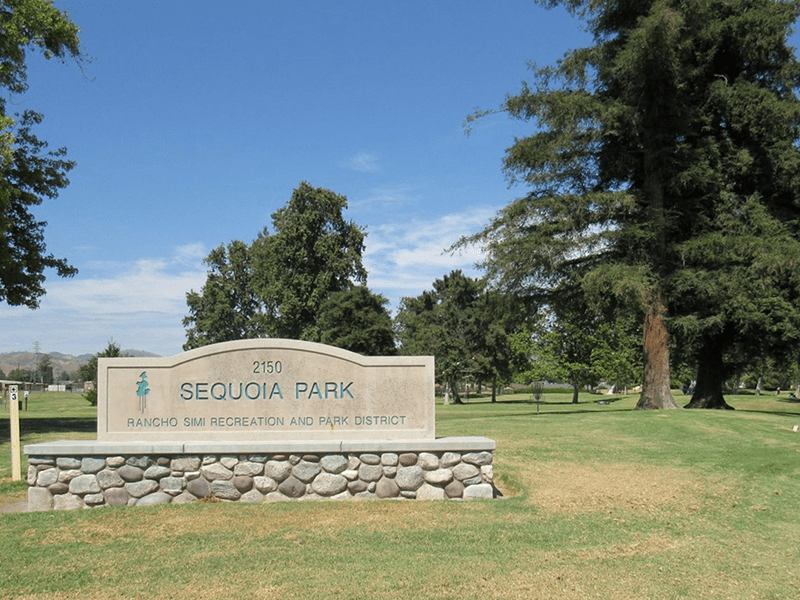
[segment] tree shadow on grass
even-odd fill
[[[86,434],[87,439],[91,437],[95,437],[97,432],[97,422],[96,418],[22,418],[20,421],[20,435],[23,437],[27,435],[42,435],[76,433]],[[6,418],[3,422],[5,426],[0,426],[0,443],[5,443],[10,441],[10,429],[7,425],[8,421]]]
[[[509,418],[514,419],[530,417],[544,417],[550,415],[570,415],[593,414],[599,415],[604,414],[626,412],[633,412],[632,408],[613,407],[613,402],[623,399],[622,397],[608,398],[608,404],[604,404],[602,400],[582,401],[575,405],[572,401],[558,402],[541,402],[538,411],[535,402],[520,400],[501,401],[496,403],[477,401],[468,403],[468,405],[487,407],[495,407],[496,411],[489,413],[481,412],[479,419],[488,419]],[[502,410],[504,405],[529,406],[531,411],[509,413]],[[544,408],[557,406],[572,407],[568,409],[560,409]],[[596,408],[589,407],[596,406]]]
[[[572,406],[598,404],[610,404],[622,400],[625,396],[601,396],[596,400],[587,401],[583,400],[573,404],[572,400],[556,401],[549,400],[540,402],[541,406],[563,405]],[[533,400],[523,398],[511,400],[501,400],[493,403],[490,398],[462,398],[464,405],[495,405],[499,406],[507,404],[522,405],[530,405],[535,406],[537,403]]]
[[[743,408],[735,407],[736,412],[745,413],[763,414],[775,416],[800,417],[800,410],[796,411],[783,411],[763,410]]]
[[[588,414],[598,415],[606,415],[612,413],[617,414],[621,412],[633,412],[633,409],[612,409],[607,410],[589,409],[565,410],[548,410],[537,414],[534,408],[531,412],[497,413],[486,415],[481,414],[480,418],[488,420],[502,418],[516,419],[528,417],[534,418],[544,418],[548,416],[564,416]]]
[[[737,405],[733,406],[737,412],[748,413],[774,415],[779,416],[796,417],[800,416],[800,399],[786,398],[779,397],[775,401],[783,406],[779,409],[774,410],[749,408],[747,403],[740,404],[734,399],[731,401]]]

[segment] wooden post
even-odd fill
[[[19,399],[18,386],[11,385],[9,394],[10,424],[11,459],[12,481],[21,481],[21,457],[20,438],[19,415]]]

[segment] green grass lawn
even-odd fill
[[[791,429],[800,422],[800,405],[772,395],[726,397],[736,411],[633,411],[637,398],[582,395],[580,404],[569,404],[569,396],[551,394],[538,409],[522,396],[503,396],[494,404],[479,399],[462,406],[437,406],[437,436],[485,435],[498,441],[494,467],[495,481],[505,498],[492,501],[320,501],[247,505],[225,503],[0,515],[0,598],[36,599],[65,598],[351,599],[678,598],[800,598],[800,434]],[[94,435],[93,410],[78,395],[35,395],[22,416],[23,443]],[[8,421],[0,419],[0,478],[9,474]],[[2,483],[0,503],[24,496],[24,486]]]

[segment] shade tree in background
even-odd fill
[[[188,350],[214,343],[259,337],[265,333],[263,301],[256,295],[253,283],[252,253],[248,245],[235,239],[228,246],[222,245],[212,251],[205,260],[208,267],[207,279],[200,292],[191,291],[185,295],[190,314],[182,320],[186,330],[187,341],[182,348]]]
[[[83,394],[84,398],[93,406],[97,406],[98,370],[98,358],[117,357],[124,357],[129,355],[122,352],[120,345],[112,340],[109,340],[106,348],[93,356],[87,363],[79,368],[79,377],[84,381],[93,381],[93,386]]]
[[[476,365],[476,381],[480,387],[484,382],[491,385],[491,401],[495,402],[499,386],[511,381],[514,373],[514,357],[511,346],[510,335],[523,329],[529,319],[528,308],[515,301],[515,299],[496,290],[487,290],[485,286],[476,306],[476,341],[473,355]]]
[[[396,350],[391,316],[386,307],[388,301],[385,297],[372,293],[366,286],[362,285],[346,290],[332,293],[321,305],[317,322],[317,327],[320,333],[319,342],[352,351],[363,355],[374,356],[387,356],[397,354]]]
[[[424,291],[418,297],[406,297],[402,299],[395,320],[395,331],[401,355],[433,355],[435,359],[436,379],[444,388],[446,400],[452,395],[455,403],[461,403],[459,390],[461,382],[474,372],[476,366],[472,358],[471,348],[475,333],[472,327],[474,320],[474,310],[482,288],[477,280],[465,276],[459,269],[433,282],[433,289]]]
[[[497,293],[488,293],[482,280],[469,277],[458,269],[433,282],[433,289],[425,291],[417,297],[402,298],[394,323],[400,353],[407,355],[434,355],[437,381],[444,387],[446,400],[452,396],[455,403],[461,403],[460,390],[463,383],[491,383],[493,400],[498,382],[510,379],[510,364],[511,352],[506,328],[514,318],[508,309],[512,304],[505,305]]]
[[[199,292],[191,291],[186,295],[189,314],[183,319],[187,337],[184,350],[224,341],[261,337],[276,337],[328,343],[367,354],[391,353],[393,349],[391,325],[384,298],[371,293],[365,286],[367,274],[362,261],[365,233],[359,226],[343,217],[347,204],[346,198],[331,191],[302,182],[294,191],[288,203],[272,215],[274,234],[265,229],[250,246],[238,240],[216,248],[205,261],[209,267],[206,283]]]
[[[254,242],[251,249],[254,268],[253,289],[265,305],[266,332],[272,337],[318,341],[320,336],[317,320],[322,303],[334,292],[346,291],[355,285],[366,284],[367,274],[362,261],[365,233],[357,224],[344,219],[343,212],[347,207],[347,198],[324,188],[315,188],[303,181],[294,191],[287,205],[272,214],[274,233],[270,234],[266,229]]]

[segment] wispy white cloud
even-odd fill
[[[208,254],[208,250],[203,243],[198,242],[196,243],[183,245],[176,248],[174,256],[174,260],[178,263],[183,264],[197,264],[198,258],[201,262]]]
[[[416,195],[408,189],[400,187],[381,187],[370,190],[367,194],[362,197],[356,198],[348,198],[350,207],[354,209],[361,210],[407,207],[417,201]]]
[[[460,213],[445,215],[433,220],[423,221],[412,219],[407,222],[382,225],[371,229],[366,241],[365,265],[369,273],[368,283],[371,289],[389,298],[392,305],[395,309],[401,298],[407,296],[415,296],[432,287],[434,281],[454,270],[459,269],[472,276],[480,276],[474,265],[484,257],[479,247],[471,247],[455,252],[445,251],[463,236],[474,233],[487,223],[497,210],[492,207],[481,207]]]
[[[199,290],[205,281],[206,271],[202,261],[205,251],[201,244],[177,248],[172,256],[162,259],[140,259],[127,263],[95,263],[91,269],[92,274],[64,280],[47,280],[47,295],[42,298],[39,309],[33,311],[22,307],[0,306],[0,347],[10,350],[30,348],[35,341],[40,341],[44,350],[76,354],[100,351],[111,337],[125,348],[137,348],[167,355],[179,352],[184,339],[182,320],[187,311],[184,295],[191,289]]]
[[[371,173],[378,173],[382,170],[379,164],[378,158],[376,155],[366,152],[360,152],[349,159],[347,163],[347,168],[360,172]]]

